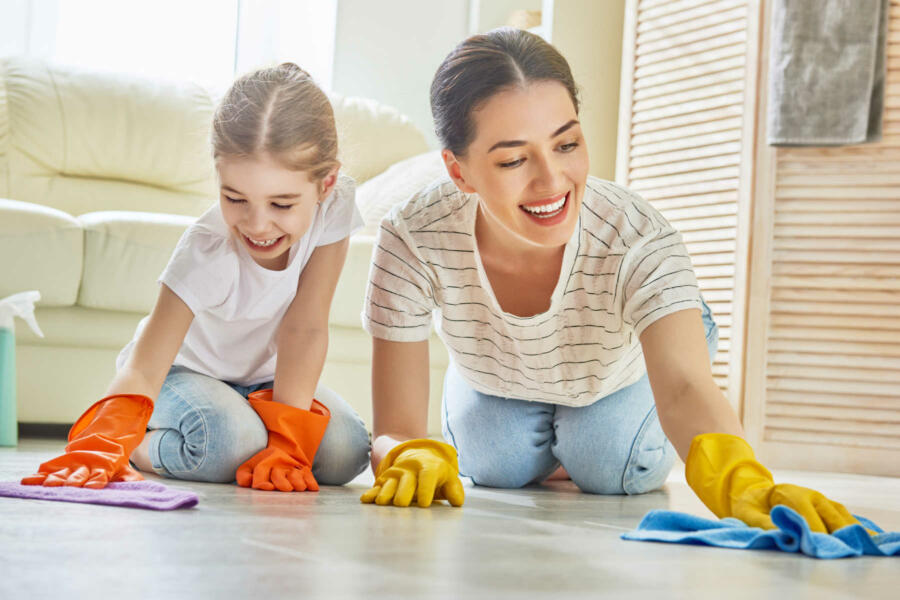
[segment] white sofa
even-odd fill
[[[46,338],[37,338],[23,324],[16,329],[18,421],[28,423],[70,423],[104,392],[112,376],[116,354],[132,337],[136,324],[152,307],[157,294],[156,280],[181,234],[217,198],[207,135],[216,98],[200,86],[89,72],[15,57],[0,58],[0,297],[35,288],[43,294],[36,316]],[[428,151],[422,134],[400,113],[373,101],[333,96],[344,168],[358,183],[357,201],[368,223],[365,230],[354,236],[330,316],[330,346],[322,380],[345,397],[371,426],[370,379],[371,340],[359,324],[375,229],[386,209],[441,172],[438,153]],[[448,358],[441,344],[432,342],[429,433],[440,432],[440,389]]]

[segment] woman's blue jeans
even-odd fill
[[[233,482],[238,466],[267,446],[268,434],[266,428],[245,397],[251,392],[272,387],[272,381],[247,387],[232,384],[173,365],[164,383],[148,425],[148,449],[154,471],[160,475],[180,479],[211,482]],[[348,482],[365,469],[369,461],[370,440],[364,423],[347,402],[330,389],[320,385],[314,397],[331,411],[331,418],[313,463],[313,474],[320,485],[341,485]]]
[[[658,419],[653,394],[646,374],[636,382],[584,407],[573,407],[487,395],[473,390],[451,364],[445,377],[442,421],[444,437],[458,450],[460,474],[471,478],[475,484],[503,488],[516,488],[543,481],[562,465],[576,485],[585,492],[600,494],[640,494],[659,488],[665,481],[676,458],[676,451],[663,432]],[[710,360],[714,357],[718,344],[718,329],[705,302],[702,313]]]

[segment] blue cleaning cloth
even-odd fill
[[[712,546],[736,549],[761,550],[774,550],[795,553],[799,552],[815,558],[828,559],[866,555],[877,556],[900,556],[900,532],[885,532],[870,520],[855,516],[863,525],[849,525],[831,534],[813,533],[802,516],[788,506],[778,505],[771,510],[770,516],[777,529],[767,530],[749,526],[735,518],[711,520],[680,512],[659,510],[650,511],[642,520],[636,530],[622,534],[621,538],[626,540],[649,541]],[[878,533],[873,536],[868,535],[867,528]]]

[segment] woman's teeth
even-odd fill
[[[550,213],[554,213],[560,210],[564,205],[567,199],[568,193],[558,201],[544,205],[531,207],[527,206],[520,206],[526,211],[537,216],[549,216]]]

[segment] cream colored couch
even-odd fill
[[[18,420],[30,423],[71,423],[88,405],[101,396],[114,372],[115,355],[131,339],[137,322],[151,309],[157,293],[156,280],[184,229],[217,199],[207,132],[215,102],[214,94],[198,86],[145,80],[132,77],[93,73],[13,57],[0,60],[0,297],[31,288],[43,294],[36,318],[47,337],[39,339],[24,326],[17,327]],[[322,380],[345,397],[371,426],[370,387],[371,341],[359,324],[375,228],[388,207],[440,172],[439,156],[429,153],[422,134],[400,113],[371,100],[332,97],[341,138],[343,168],[359,183],[357,201],[367,220],[366,230],[354,236],[331,313],[330,347]],[[433,342],[429,432],[440,432],[440,387],[448,359],[440,342]]]

